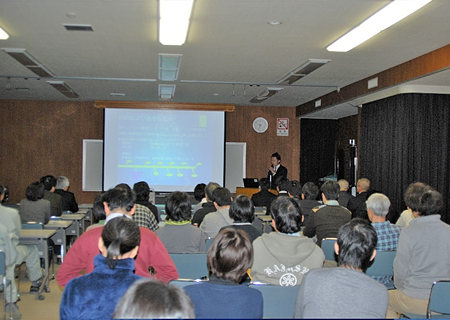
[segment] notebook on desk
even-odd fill
[[[243,178],[244,187],[247,188],[259,188],[259,182],[257,178]]]

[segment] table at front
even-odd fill
[[[247,196],[250,198],[251,198],[253,194],[257,193],[261,190],[258,188],[250,188],[240,187],[236,187],[236,195],[240,195],[242,194]],[[277,190],[271,189],[269,191],[274,194],[277,195],[279,195],[278,194]]]
[[[51,237],[51,238],[55,243],[56,245],[60,245],[61,247],[61,262],[63,262],[66,251],[67,250],[66,245],[66,230],[74,223],[71,221],[55,220],[51,220],[48,224],[44,225],[45,230],[46,229],[51,229],[56,231],[56,234]]]
[[[69,235],[73,235],[77,237],[77,239],[80,235],[80,226],[82,231],[81,233],[83,233],[85,228],[84,224],[85,214],[81,213],[77,214],[78,213],[74,214],[63,214],[60,216],[61,220],[66,221],[73,221],[73,225],[67,229],[68,236]]]
[[[39,256],[44,259],[45,273],[45,277],[43,283],[48,287],[49,277],[49,260],[48,239],[49,239],[56,234],[56,230],[40,229],[22,229],[20,235],[19,241],[19,245],[36,245],[38,249]]]

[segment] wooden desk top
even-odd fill
[[[270,222],[272,219],[271,215],[259,215],[256,217],[265,222]]]
[[[48,224],[44,225],[44,228],[49,229],[57,229],[64,228],[64,229],[70,226],[74,222],[67,220],[50,220]]]
[[[19,241],[21,240],[40,239],[47,239],[54,235],[56,232],[55,230],[43,229],[25,229],[21,230]]]
[[[80,220],[84,218],[85,216],[85,214],[83,213],[76,213],[74,214],[63,214],[59,217],[63,220]]]

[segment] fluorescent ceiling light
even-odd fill
[[[182,54],[159,54],[159,80],[166,81],[173,81],[177,80],[181,63]]]
[[[385,29],[396,23],[432,1],[433,0],[396,0],[391,2],[352,30],[337,40],[327,47],[327,51],[346,52],[363,43]]]
[[[194,0],[160,0],[159,3],[160,14],[159,29],[159,40],[162,45],[181,45],[185,42],[189,26],[189,22]]]
[[[284,88],[268,87],[264,90],[264,91],[258,94],[253,98],[249,101],[252,103],[260,103],[265,100],[282,90]]]
[[[8,32],[7,34],[6,31],[4,31],[0,26],[0,40],[5,40],[9,38]]]
[[[308,59],[307,61],[297,68],[290,72],[275,83],[279,84],[283,83],[286,84],[291,84],[299,80],[317,69],[322,66],[331,61],[330,59]]]
[[[176,85],[171,85],[159,84],[158,89],[158,96],[160,100],[165,101],[169,101],[173,99],[175,92]]]

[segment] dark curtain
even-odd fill
[[[301,148],[300,153],[300,180],[302,184],[309,182],[313,182],[319,185],[319,179],[334,174],[335,159],[336,147],[335,148],[338,126],[338,120],[332,120],[306,119],[301,119],[300,130],[301,139],[300,144]]]
[[[372,181],[372,188],[386,194],[391,201],[393,211],[399,214],[404,208],[403,196],[407,186],[413,182],[419,181],[429,184],[441,192],[444,198],[444,207],[442,211],[442,220],[449,223],[449,209],[450,173],[449,149],[450,127],[450,95],[424,94],[404,94],[377,101],[363,106],[361,116],[360,167],[360,177],[365,177]]]

